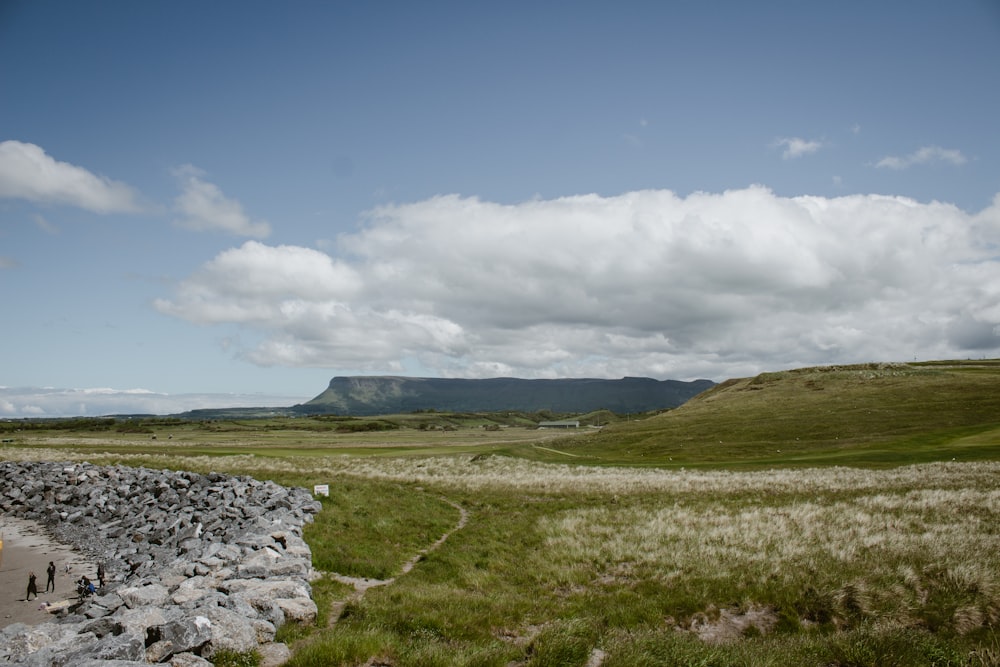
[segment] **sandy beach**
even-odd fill
[[[30,624],[40,624],[54,619],[50,613],[40,608],[42,602],[53,603],[76,598],[75,582],[82,574],[96,580],[96,564],[89,562],[83,555],[69,547],[52,540],[40,525],[30,521],[3,516],[0,519],[0,536],[3,540],[3,548],[0,557],[0,627],[19,622]],[[25,600],[29,571],[35,572],[39,597],[29,601]],[[45,593],[48,561],[52,561],[56,564],[55,592]]]

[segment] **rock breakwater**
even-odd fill
[[[310,596],[311,552],[302,538],[302,528],[322,506],[304,489],[287,487],[246,477],[86,464],[0,462],[0,513],[34,521],[45,527],[56,540],[73,546],[94,560],[93,581],[98,563],[104,563],[108,582],[94,594],[77,600],[53,616],[53,622],[37,626],[14,624],[0,630],[0,663],[44,666],[163,663],[187,666],[206,665],[217,652],[259,650],[271,664],[279,664],[289,649],[274,642],[276,630],[285,623],[314,621],[317,609]]]

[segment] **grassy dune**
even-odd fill
[[[676,410],[652,418],[611,425],[598,434],[563,442],[553,448],[575,456],[577,462],[620,465],[721,466],[729,469],[780,466],[849,465],[886,466],[937,460],[984,460],[1000,458],[1000,360],[981,361],[886,364],[810,368],[773,373],[725,382],[698,396]],[[522,447],[515,452],[539,460],[559,460],[558,454]]]

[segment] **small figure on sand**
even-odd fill
[[[30,570],[29,575],[26,597],[26,601],[30,600],[30,596],[34,595],[36,599],[38,597],[36,580],[36,576],[34,572]]]
[[[99,562],[97,568],[97,576],[100,587],[103,588],[106,583],[106,574],[104,564],[103,562]]]
[[[50,561],[47,568],[47,574],[46,593],[50,593],[50,586],[53,593],[55,589],[54,580],[56,572],[56,567],[53,561]]]

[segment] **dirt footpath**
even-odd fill
[[[69,547],[55,542],[34,522],[4,516],[0,516],[0,535],[3,541],[3,548],[0,554],[0,627],[19,622],[35,625],[52,620],[54,616],[39,607],[44,602],[51,604],[75,599],[76,580],[85,575],[96,580],[96,565],[88,562],[83,556]],[[39,597],[27,602],[25,598],[30,570],[35,572]],[[50,560],[56,564],[55,593],[45,593],[47,576],[46,570]]]

